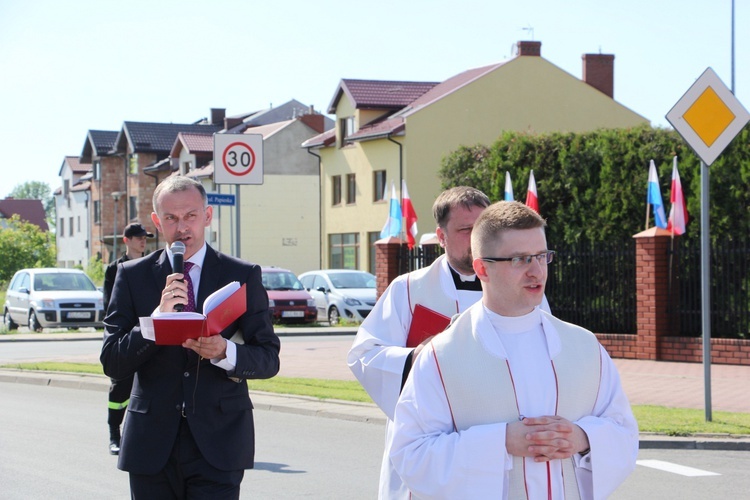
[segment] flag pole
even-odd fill
[[[645,219],[645,229],[643,230],[648,230],[648,227],[650,215],[650,204],[647,199],[646,221]]]

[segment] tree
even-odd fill
[[[29,181],[15,186],[8,196],[17,199],[37,199],[41,200],[46,214],[46,219],[50,228],[55,227],[55,202],[48,184],[38,181]]]
[[[0,254],[2,258],[0,262],[0,282],[7,282],[18,269],[41,267],[54,267],[56,263],[56,255],[54,235],[48,232],[42,232],[38,226],[24,221],[23,222],[17,214],[6,220],[8,226],[0,229]]]

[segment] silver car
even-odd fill
[[[299,279],[315,301],[319,320],[328,321],[330,325],[338,324],[340,319],[343,318],[358,322],[362,322],[372,309],[376,302],[376,277],[369,272],[346,269],[323,270],[311,271],[299,275]]]
[[[23,269],[16,272],[10,283],[5,299],[3,320],[7,330],[13,330],[21,326],[26,326],[33,331],[40,331],[44,328],[66,327],[72,329],[83,327],[102,328],[104,316],[103,295],[83,271],[74,269],[38,268],[36,269]]]

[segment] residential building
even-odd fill
[[[89,130],[77,165],[88,165],[90,170],[80,178],[73,175],[74,157],[67,157],[61,172],[63,184],[67,181],[73,196],[62,197],[64,187],[59,189],[59,203],[78,202],[88,207],[88,246],[82,250],[70,237],[59,240],[58,250],[60,262],[88,262],[88,257],[99,257],[106,264],[123,251],[121,236],[123,228],[131,222],[139,221],[158,236],[148,242],[147,253],[156,249],[163,243],[151,220],[153,190],[166,176],[180,173],[201,179],[208,192],[236,192],[236,186],[216,186],[213,182],[213,133],[258,133],[269,139],[265,144],[265,186],[242,186],[240,194],[246,193],[239,215],[230,207],[215,207],[215,221],[207,233],[207,241],[227,253],[265,264],[283,266],[302,272],[320,266],[319,173],[317,158],[300,149],[298,144],[334,125],[332,121],[295,99],[280,106],[229,117],[222,108],[211,109],[211,116],[190,124],[155,123],[126,121],[119,131]],[[277,191],[269,192],[269,184]],[[234,223],[242,219],[241,227]],[[239,229],[241,237],[234,236]]]
[[[462,145],[491,144],[506,130],[535,133],[591,131],[600,128],[636,127],[649,121],[613,100],[613,54],[584,54],[584,80],[578,79],[541,57],[541,42],[518,42],[516,56],[506,61],[465,71],[442,82],[412,82],[342,79],[327,111],[336,116],[335,129],[308,140],[301,146],[321,157],[322,243],[323,267],[357,268],[375,273],[374,246],[388,214],[388,196],[392,181],[400,194],[402,179],[407,182],[410,197],[417,213],[421,233],[433,233],[435,228],[431,210],[433,201],[442,190],[438,174],[443,158]]]
[[[286,268],[298,274],[321,266],[320,239],[320,177],[318,159],[299,148],[299,144],[333,126],[333,122],[322,115],[305,109],[307,114],[295,113],[276,114],[262,113],[228,129],[235,132],[262,135],[263,147],[263,183],[259,185],[219,185],[214,182],[214,161],[204,162],[205,158],[213,156],[213,138],[184,134],[179,135],[171,153],[174,170],[199,179],[209,193],[235,196],[236,206],[214,205],[214,218],[207,241],[222,251],[262,265]],[[281,116],[290,118],[265,123]]]
[[[78,156],[66,156],[60,168],[59,174],[63,185],[54,192],[57,219],[56,228],[57,267],[66,268],[72,268],[78,266],[84,269],[89,265],[91,234],[90,211],[92,168],[91,163],[82,163]]]
[[[0,200],[0,228],[4,228],[8,227],[7,223],[5,219],[9,219],[14,215],[18,215],[20,220],[37,225],[43,231],[48,231],[49,227],[46,221],[46,215],[42,201],[37,199],[17,199],[10,197]]]

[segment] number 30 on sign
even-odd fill
[[[214,182],[218,184],[263,184],[263,172],[262,149],[263,143],[262,136],[258,134],[214,134]]]

